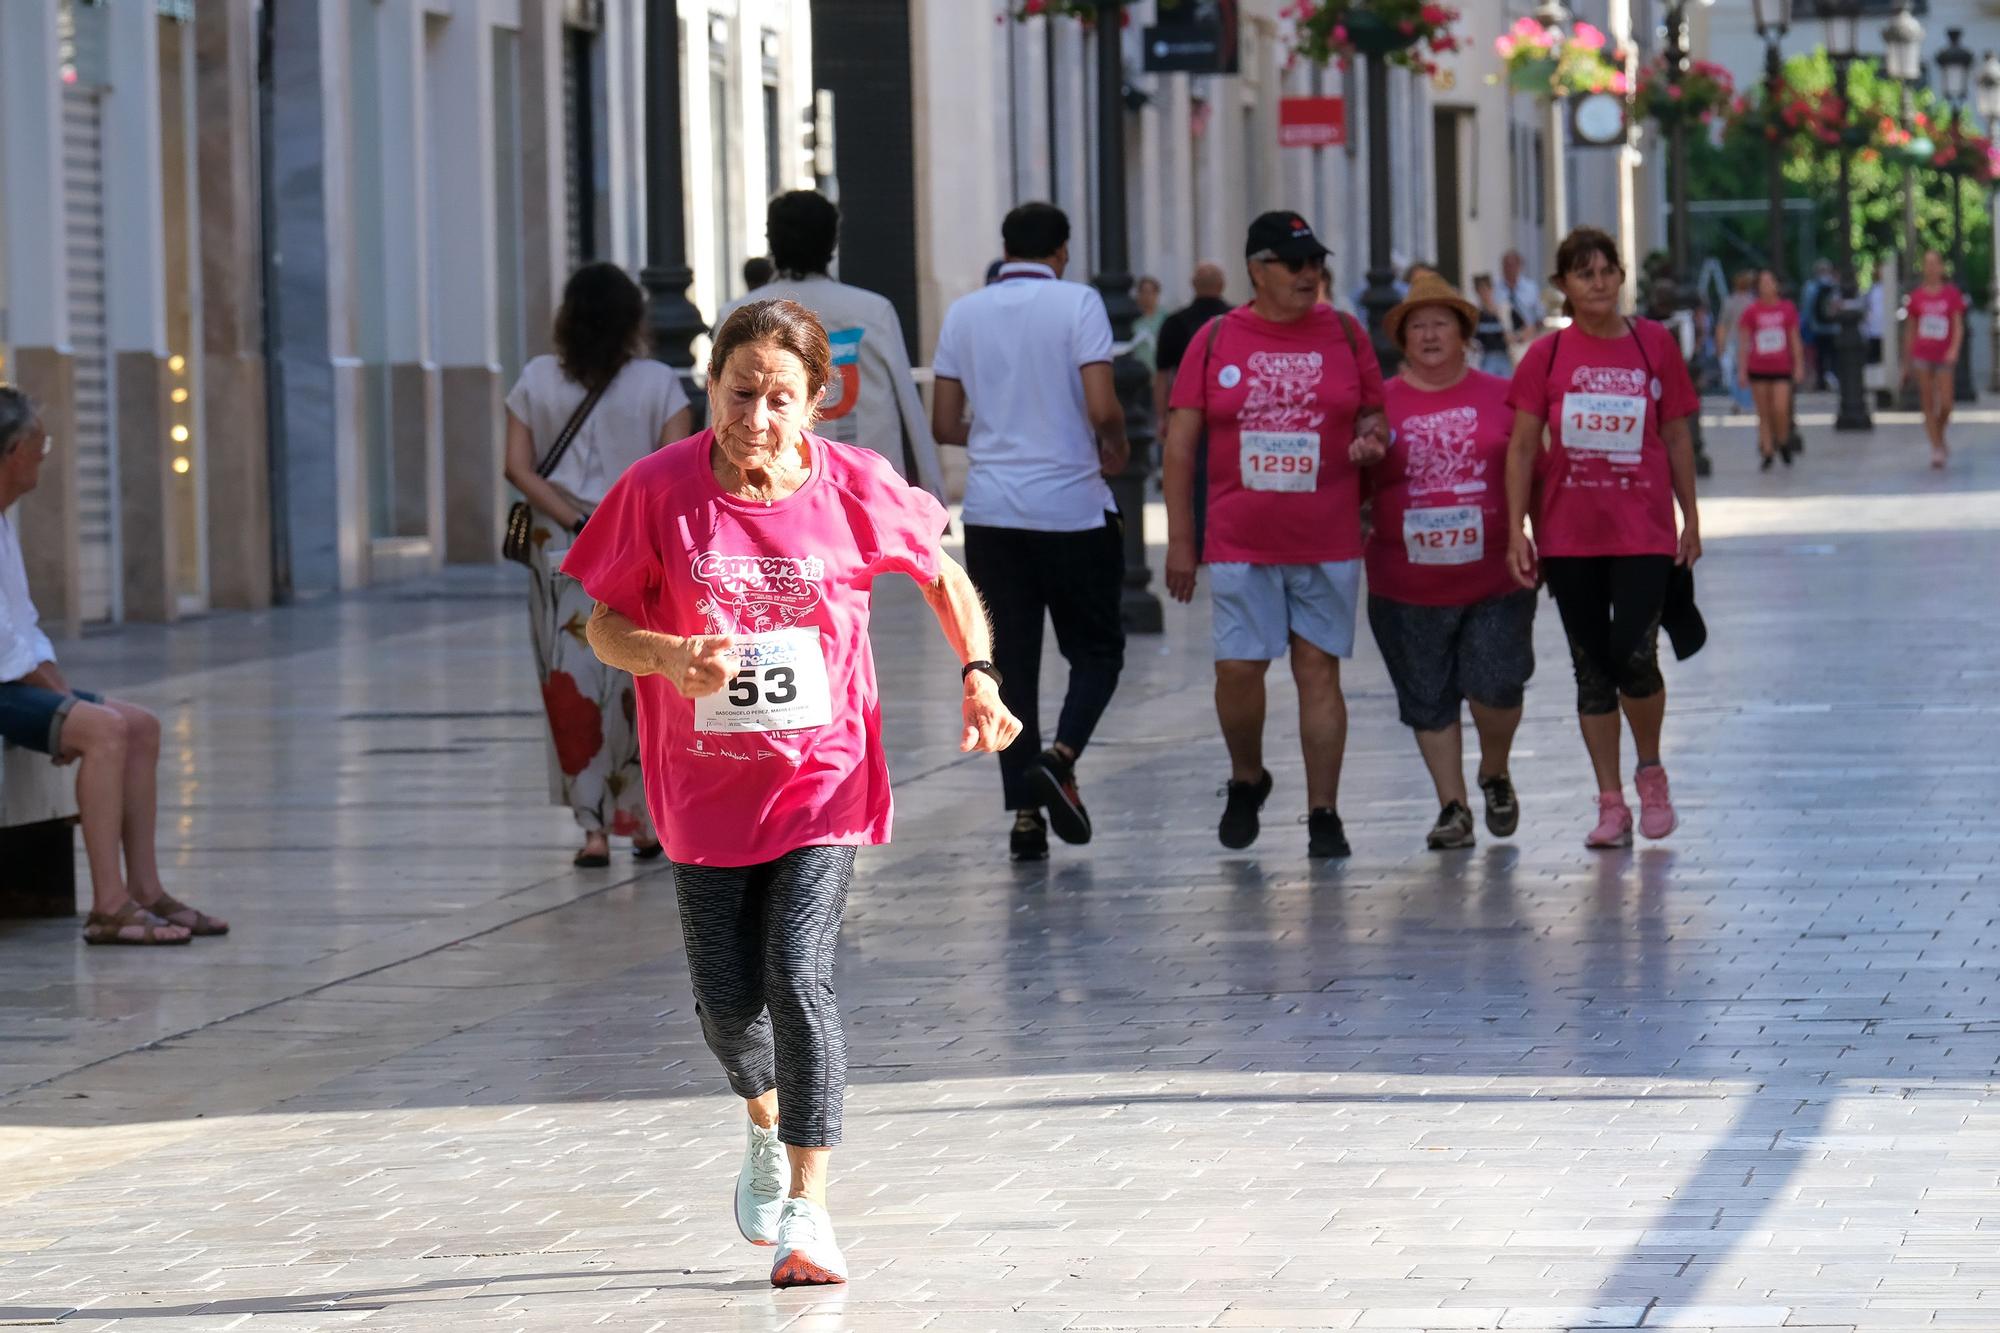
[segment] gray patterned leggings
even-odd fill
[[[734,1092],[749,1100],[777,1088],[780,1101],[779,1139],[796,1147],[834,1147],[840,1142],[848,1057],[833,982],[836,942],[856,854],[852,846],[807,846],[767,863],[742,867],[672,865],[691,978],[705,1041],[722,1065]]]

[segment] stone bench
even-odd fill
[[[76,915],[76,881],[73,827],[76,821],[75,766],[56,767],[45,754],[0,743],[0,918],[67,917]]]

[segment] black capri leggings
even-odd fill
[[[1651,697],[1665,688],[1658,661],[1657,637],[1674,559],[1664,555],[1544,557],[1541,562],[1545,580],[1556,603],[1572,654],[1580,716],[1616,713],[1620,695],[1636,699]]]
[[[738,1096],[752,1100],[776,1088],[780,1101],[779,1139],[797,1147],[832,1147],[840,1143],[848,1058],[833,979],[836,943],[856,854],[852,846],[807,846],[767,863],[742,867],[672,865],[691,978],[704,1037]]]

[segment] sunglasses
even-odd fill
[[[1255,262],[1280,265],[1294,276],[1309,269],[1317,269],[1323,266],[1323,257],[1309,258],[1282,258],[1266,253],[1251,257]]]

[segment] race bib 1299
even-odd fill
[[[818,628],[795,628],[736,638],[734,651],[740,669],[721,692],[695,700],[695,730],[707,733],[788,732],[822,727],[831,721],[830,689]]]
[[[1242,485],[1245,490],[1303,493],[1314,493],[1317,488],[1319,457],[1319,436],[1316,431],[1288,432],[1246,430],[1241,432],[1240,462]]]

